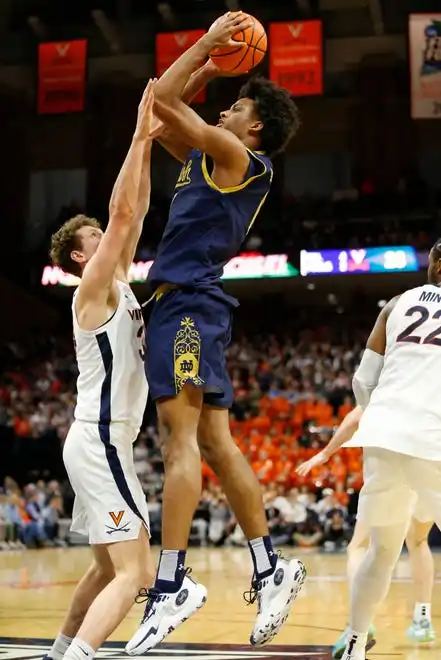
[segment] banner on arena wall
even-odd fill
[[[283,22],[269,23],[269,67],[271,80],[288,90],[295,96],[318,95],[323,93],[323,47],[322,22],[317,20],[309,21]]]
[[[383,247],[359,249],[352,249],[309,251],[301,251],[300,258],[300,272],[302,276],[314,275],[337,274],[381,273],[392,272],[417,272],[420,267],[418,256],[414,248],[410,246],[395,246],[391,247]]]
[[[290,278],[298,275],[299,271],[290,264],[286,254],[270,255],[263,255],[259,253],[244,253],[230,260],[225,266],[222,279],[227,280],[274,278]],[[44,287],[57,285],[66,286],[76,286],[79,282],[79,278],[63,271],[60,267],[47,265],[42,272],[41,283]],[[142,283],[146,281],[150,269],[154,260],[133,262],[129,271],[129,282],[134,283]]]
[[[441,12],[431,14],[410,14],[409,19],[409,56],[411,87],[411,114],[413,119],[441,118]]]
[[[196,29],[192,30],[180,31],[161,33],[156,34],[156,74],[158,78],[190,47],[200,38],[204,35],[205,31],[201,29]],[[193,102],[198,103],[203,103],[206,98],[206,92],[204,88],[194,99]]]
[[[38,47],[38,114],[59,114],[73,112],[79,112],[84,111],[87,46],[87,40],[77,40],[73,41],[41,43]]]

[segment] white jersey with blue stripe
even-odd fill
[[[386,323],[386,348],[383,367],[376,387],[360,422],[359,429],[345,446],[378,447],[429,460],[441,461],[441,387],[439,381],[441,370],[441,287],[427,284],[403,293],[391,312]]]
[[[72,305],[74,339],[79,373],[77,381],[77,404],[75,410],[75,419],[102,425],[107,425],[117,422],[123,422],[134,428],[139,428],[142,422],[148,394],[148,388],[144,365],[145,355],[145,328],[141,308],[129,285],[117,280],[119,292],[119,301],[115,312],[107,322],[95,330],[88,331],[80,328],[77,321],[75,310],[75,293]]]

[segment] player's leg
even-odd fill
[[[288,561],[278,556],[274,551],[269,533],[259,482],[250,466],[232,438],[229,425],[228,410],[204,404],[200,419],[198,439],[202,455],[218,477],[239,524],[247,538],[253,562],[254,572],[249,598],[251,602],[258,599],[258,614],[250,640],[253,645],[260,645],[268,642],[277,634],[287,617],[292,603],[303,584],[306,573],[303,564],[297,560]]]
[[[433,561],[427,541],[429,530],[429,524],[433,519],[439,528],[441,524],[441,463],[437,461],[432,461],[416,458],[412,458],[408,466],[408,477],[412,486],[418,497],[414,512],[414,516],[420,524],[416,529],[410,529],[409,532],[418,532],[414,539],[409,536],[409,543],[413,546],[416,553],[415,563],[412,562],[412,569],[416,571],[413,575],[414,579],[418,580],[419,586],[415,585],[418,590],[415,595],[419,604],[415,613],[418,618],[424,609],[425,614],[430,611],[431,585],[433,581]],[[423,624],[427,629],[427,641],[434,639],[435,633],[431,625]],[[425,569],[417,565],[419,554],[425,565]],[[425,632],[421,631],[419,637],[426,637]],[[421,523],[426,523],[426,529]]]
[[[197,430],[203,395],[202,390],[188,384],[183,386],[177,397],[157,401],[157,408],[164,465],[164,480],[162,510],[162,547],[154,587],[151,591],[140,627],[126,646],[126,652],[131,655],[140,655],[160,643],[166,636],[204,605],[207,593],[205,587],[186,576],[185,559],[192,519],[201,495],[201,459],[197,441]]]
[[[348,584],[351,585],[354,577],[362,561],[369,544],[369,531],[363,523],[363,522],[357,519],[356,522],[352,538],[347,548],[347,564],[346,569]]]
[[[89,607],[98,595],[115,576],[114,568],[108,550],[106,546],[94,545],[92,548],[94,558],[91,565],[75,589],[69,608],[59,632],[47,656],[53,660],[62,660],[73,639],[77,634],[83,622]]]
[[[176,397],[157,402],[157,408],[165,475],[164,480],[162,502],[162,551],[155,587],[163,592],[176,592],[180,588],[185,572],[181,567],[185,562],[185,557],[193,516],[199,502],[202,488],[201,475],[201,459],[197,441],[197,431],[203,396],[203,391],[189,384],[184,386]]]
[[[63,457],[70,481],[76,494],[72,529],[87,532],[90,544],[96,546],[95,555],[103,559],[106,547],[114,569],[114,578],[96,595],[64,657],[68,660],[84,660],[84,655],[91,657],[106,638],[119,624],[130,609],[139,590],[153,583],[154,569],[148,538],[148,511],[146,499],[135,470],[133,459],[133,441],[137,431],[125,425],[98,425],[76,421],[69,432],[64,446]],[[84,612],[78,612],[78,618]]]
[[[65,660],[81,660],[93,658],[96,652],[102,644],[117,627],[129,612],[138,593],[147,584],[151,584],[153,578],[148,537],[145,527],[141,526],[138,539],[107,544],[107,548],[115,571],[115,577],[104,587],[91,604],[77,633],[64,656]]]
[[[343,660],[364,660],[368,631],[378,607],[388,592],[393,571],[402,549],[409,522],[413,497],[406,474],[405,465],[409,457],[377,448],[364,449],[364,485],[360,494],[358,509],[358,517],[369,530],[370,544],[354,577],[351,587],[350,610],[350,631],[343,656]]]
[[[203,389],[212,386],[212,375],[207,363],[211,350],[213,334],[211,330],[210,296],[182,289],[173,289],[160,294],[154,304],[147,329],[146,339],[148,355],[146,366],[151,395],[157,407],[165,475],[164,479],[162,517],[162,547],[155,584],[146,607],[140,627],[126,646],[126,652],[132,655],[140,655],[157,645],[173,630],[200,608],[206,600],[206,588],[186,576],[185,559],[192,519],[201,495],[201,459],[197,439],[197,430],[203,399]]]
[[[369,531],[361,521],[357,519],[352,538],[347,548],[347,561],[346,568],[348,585],[350,591],[354,576],[360,566],[369,544]],[[332,649],[332,656],[335,660],[339,660],[342,656],[344,651],[350,630],[348,625],[337,640]],[[373,625],[371,625],[368,632],[368,637],[366,647],[366,652],[375,645],[375,630]]]
[[[434,641],[436,636],[431,621],[431,605],[434,577],[434,563],[433,556],[428,543],[428,536],[434,521],[422,522],[413,516],[406,538],[406,544],[411,565],[414,590],[414,608],[412,625],[408,628],[408,634],[410,638],[420,642]],[[424,518],[416,505],[415,516]]]

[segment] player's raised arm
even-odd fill
[[[230,131],[208,125],[199,115],[181,101],[171,106],[165,104],[158,100],[155,104],[155,114],[167,125],[171,126],[174,132],[179,133],[184,141],[193,148],[209,155],[214,161],[217,166],[237,170],[240,184],[248,166],[249,157],[246,147],[237,136]]]
[[[168,104],[174,101],[182,101],[184,90],[192,74],[198,70],[209,54],[212,49],[218,46],[233,45],[240,48],[242,44],[231,40],[233,35],[243,29],[250,27],[249,18],[241,12],[228,12],[219,18],[212,26],[209,31],[205,34],[173,63],[161,77],[157,83],[154,97]]]
[[[186,143],[178,132],[172,130],[170,126],[166,126],[163,122],[154,116],[152,126],[152,137],[176,159],[180,162],[185,162],[189,152],[192,148],[191,144]],[[184,104],[189,105],[195,96],[211,81],[217,76],[219,72],[215,64],[210,60],[194,72],[190,77],[182,93],[181,100]]]
[[[139,105],[137,123],[132,142],[123,165],[114,186],[109,205],[109,223],[96,251],[84,269],[78,292],[77,307],[81,306],[82,302],[86,300],[102,300],[107,296],[130,233],[139,216],[139,197],[142,186],[143,172],[146,156],[150,158],[150,149],[149,145],[153,102],[153,84],[151,80],[147,86]],[[145,200],[143,210],[147,211],[145,204],[149,196],[148,194]]]
[[[365,408],[369,402],[371,395],[377,384],[383,365],[386,346],[386,326],[387,320],[390,314],[398,300],[400,296],[396,296],[387,303],[378,316],[373,329],[368,339],[362,359],[358,368],[353,377],[353,389],[357,404]]]
[[[239,12],[235,13],[230,12],[220,17],[203,37],[183,54],[162,76],[155,90],[155,114],[174,134],[178,134],[184,143],[209,155],[218,167],[228,168],[233,179],[237,178],[240,183],[248,167],[249,159],[246,148],[239,138],[229,131],[207,125],[205,121],[183,102],[182,95],[190,77],[213,48],[238,43],[231,41],[232,35],[248,26],[249,19]],[[256,119],[256,128],[262,125]]]
[[[151,183],[151,173],[150,169],[152,140],[150,139],[145,142],[141,175],[138,197],[138,202],[129,233],[122,251],[119,263],[119,269],[118,277],[124,281],[129,281],[129,270],[134,258],[139,240],[142,231],[144,220],[150,205]]]

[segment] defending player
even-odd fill
[[[250,80],[230,109],[222,113],[217,127],[210,126],[182,101],[183,90],[192,75],[203,76],[207,68],[195,73],[213,47],[228,44],[233,34],[249,24],[240,13],[229,14],[220,18],[206,34],[174,63],[158,82],[155,91],[155,113],[170,131],[167,148],[184,163],[177,182],[168,220],[149,278],[156,297],[147,330],[148,377],[151,394],[156,403],[162,439],[165,468],[162,539],[163,543],[155,585],[151,591],[141,626],[125,649],[130,655],[142,654],[163,640],[165,636],[202,606],[206,597],[206,588],[199,584],[183,585],[186,551],[192,518],[201,494],[201,454],[218,476],[236,517],[248,540],[254,567],[252,586],[247,598],[249,602],[258,601],[258,615],[250,640],[253,645],[265,644],[274,637],[288,616],[291,604],[304,581],[305,569],[297,560],[287,561],[277,556],[271,543],[258,481],[231,437],[228,413],[233,401],[233,389],[226,369],[225,350],[230,340],[232,313],[238,302],[224,292],[220,280],[224,266],[238,251],[266,198],[272,181],[271,157],[284,148],[299,126],[297,108],[287,93],[265,79]]]
[[[414,492],[418,497],[418,503],[437,525],[441,525],[441,392],[438,383],[438,376],[441,366],[441,239],[429,253],[428,284],[407,291],[389,302],[382,310],[367,342],[367,347],[353,381],[353,385],[358,404],[365,408],[359,427],[347,446],[361,446],[364,450],[364,484],[359,497],[358,516],[369,531],[370,545],[352,581],[350,612],[350,629],[343,659],[364,660],[368,630],[379,604],[387,594],[393,570],[401,551],[414,501]]]
[[[414,585],[414,594],[415,602],[412,625],[408,629],[409,637],[419,642],[428,642],[435,640],[435,633],[431,621],[431,600],[434,577],[434,564],[433,557],[428,544],[428,536],[433,524],[422,508],[416,504],[406,537],[406,545],[408,549]],[[306,476],[313,468],[326,463],[335,452],[346,442],[351,439],[357,428],[363,412],[362,406],[356,406],[344,419],[327,446],[310,459],[299,466],[295,471],[301,476]],[[369,533],[361,521],[357,519],[352,538],[347,549],[347,578],[350,589],[355,574],[365,554],[369,540]],[[332,657],[338,660],[343,654],[349,632],[348,626],[334,645],[332,651]],[[373,647],[375,630],[371,624],[368,633],[366,651]]]
[[[109,222],[104,234],[95,219],[79,216],[67,221],[52,238],[51,256],[54,264],[82,278],[72,302],[74,337],[79,374],[77,385],[78,395],[74,422],[66,438],[63,458],[75,495],[72,530],[88,535],[94,556],[93,563],[77,587],[65,621],[48,657],[56,660],[89,660],[127,614],[139,589],[153,580],[154,570],[148,539],[148,511],[145,497],[134,469],[132,445],[136,438],[142,421],[148,390],[144,366],[144,325],[140,307],[129,285],[128,275],[150,201],[150,167],[153,83],[149,83],[140,102],[136,128],[130,148],[113,190],[109,208]]]

